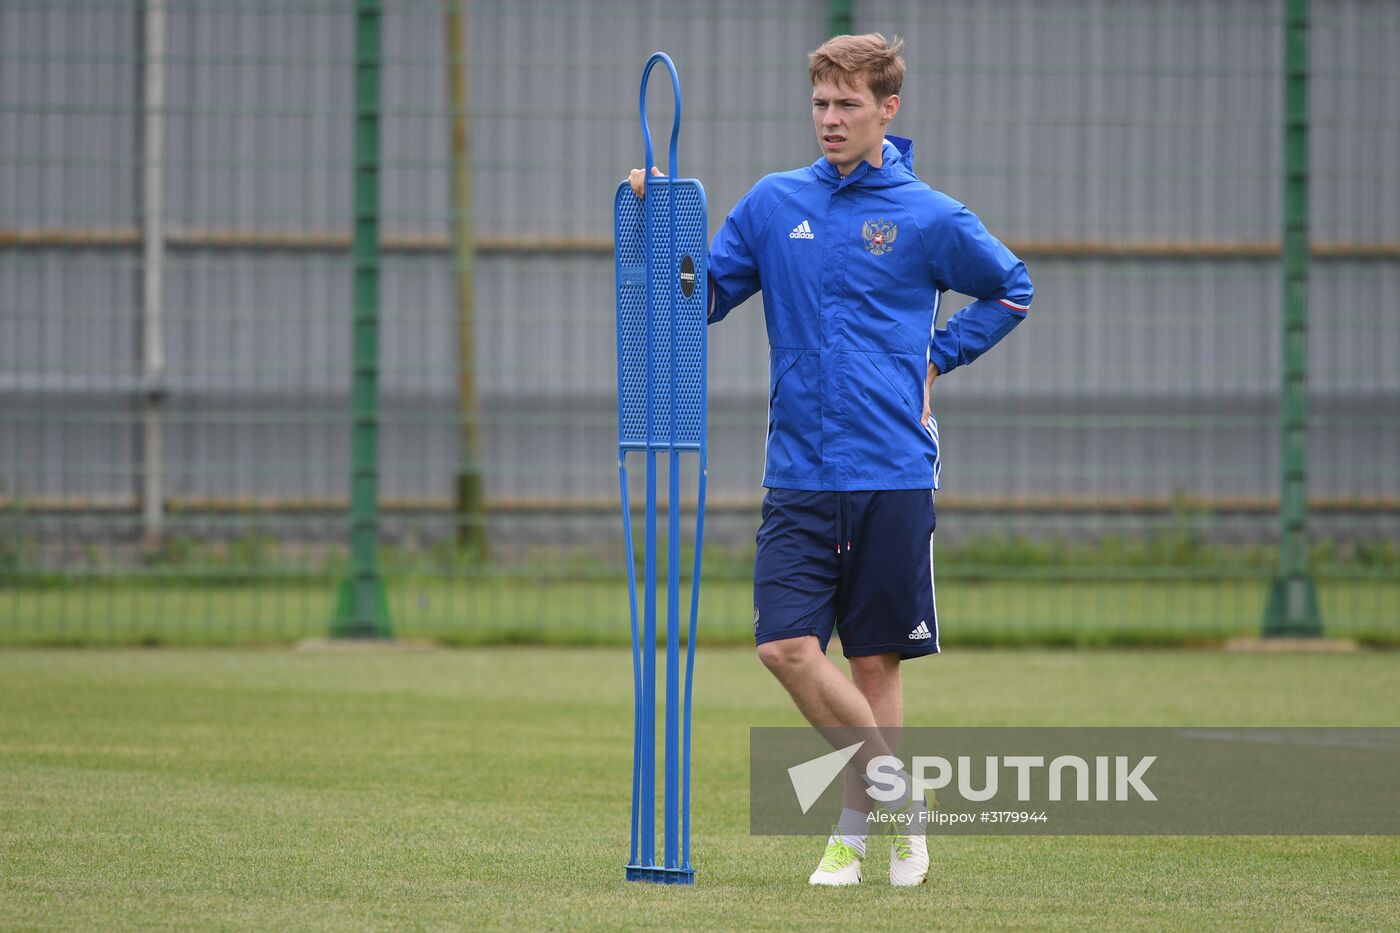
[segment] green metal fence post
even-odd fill
[[[356,8],[353,277],[353,345],[351,505],[351,576],[342,583],[331,632],[338,637],[389,637],[391,630],[385,588],[377,566],[378,526],[378,461],[379,197],[379,158],[381,47],[381,6],[379,0],[358,0]]]
[[[466,14],[462,8],[464,0],[451,0],[446,17],[449,99],[451,110],[451,137],[453,232],[457,284],[458,324],[459,406],[461,417],[462,464],[457,476],[456,499],[458,543],[477,561],[487,558],[479,436],[480,411],[475,375],[474,266],[476,249],[471,214],[471,177],[468,78],[465,49]]]
[[[830,36],[853,34],[854,24],[853,0],[830,0],[828,11],[829,31]]]
[[[1281,530],[1279,572],[1272,585],[1264,621],[1264,632],[1267,637],[1315,637],[1323,634],[1315,583],[1311,575],[1307,529],[1307,296],[1309,269],[1308,189],[1309,181],[1309,154],[1308,150],[1309,0],[1286,0],[1284,73],[1283,192],[1283,302],[1282,467],[1280,503]]]

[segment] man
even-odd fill
[[[931,547],[940,467],[937,429],[928,398],[935,378],[976,359],[1024,319],[1033,291],[1024,265],[961,204],[930,188],[913,175],[913,143],[884,133],[899,109],[904,66],[901,40],[872,35],[833,37],[809,55],[814,126],[823,157],[809,167],[764,177],[734,208],[710,246],[711,323],[762,289],[770,348],[770,405],[762,516],[755,567],[755,637],[759,656],[814,727],[899,727],[903,721],[900,662],[939,652]],[[882,750],[875,740],[858,752],[846,781],[844,809],[810,884],[859,884],[871,801],[861,778],[865,762]],[[891,840],[890,880],[900,887],[925,882],[929,864],[925,839],[917,824]],[[935,329],[940,295],[950,289],[976,299]],[[849,679],[824,654],[835,628],[852,671]],[[642,169],[628,179],[639,196],[644,192]],[[895,809],[921,810],[924,803],[905,798]]]

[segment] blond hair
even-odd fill
[[[840,86],[853,87],[859,77],[864,77],[877,102],[900,92],[905,71],[905,63],[900,53],[905,42],[897,36],[888,41],[880,32],[857,36],[841,35],[830,38],[809,55],[809,74],[814,85],[820,81],[831,80]]]

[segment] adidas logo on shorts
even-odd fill
[[[808,220],[804,220],[790,232],[789,237],[793,239],[814,239],[814,234],[809,224]]]
[[[921,620],[919,624],[909,633],[908,638],[911,640],[921,640],[931,638],[931,633],[925,621]]]

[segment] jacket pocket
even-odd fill
[[[850,396],[845,400],[853,426],[858,424],[857,461],[870,478],[906,476],[922,470],[932,454],[930,435],[920,421],[922,410],[922,387],[918,382],[922,355],[853,351],[845,355]]]
[[[789,478],[813,475],[819,470],[821,463],[821,420],[819,396],[819,351],[798,349],[774,349],[771,353],[767,472]]]
[[[878,372],[890,389],[894,391],[906,409],[912,413],[917,424],[923,409],[922,385],[911,381],[909,366],[910,357],[874,352],[861,351],[873,369]]]
[[[783,379],[796,363],[801,352],[800,350],[782,349],[775,349],[771,351],[770,367],[770,408],[777,400],[778,390]]]

